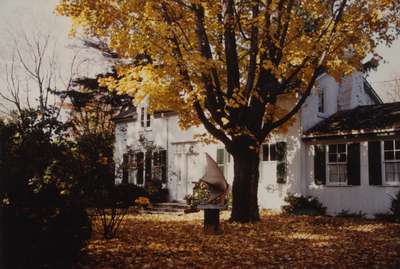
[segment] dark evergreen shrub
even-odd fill
[[[150,198],[151,203],[159,203],[168,201],[169,195],[169,190],[162,187],[162,183],[161,181],[156,179],[157,180],[152,179],[154,180],[149,181],[147,185],[146,184],[146,189],[149,195],[149,200]]]
[[[317,198],[310,196],[297,196],[293,194],[287,194],[289,195],[285,198],[285,202],[288,204],[284,206],[282,206],[282,209],[283,213],[293,215],[310,215],[314,216],[319,215],[325,215],[326,213],[326,209],[327,208],[322,205]]]
[[[123,204],[128,206],[133,205],[135,200],[139,197],[149,197],[149,195],[147,191],[142,187],[132,184],[118,184],[120,185],[115,185],[114,196],[115,199],[119,201]]]
[[[391,206],[390,210],[394,221],[400,222],[400,191],[399,191],[396,196],[392,198]]]
[[[348,210],[342,210],[336,215],[337,217],[348,218],[364,218],[366,217],[366,213],[362,212],[363,211],[355,212],[351,212]]]
[[[5,269],[12,268],[71,268],[86,242],[90,238],[91,232],[91,222],[85,210],[82,207],[69,205],[61,208],[49,207],[45,208],[37,207],[5,206],[1,207],[1,245],[2,254],[0,267]]]

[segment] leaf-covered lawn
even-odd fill
[[[356,268],[400,268],[400,224],[363,220],[325,217],[295,217],[267,214],[263,214],[262,221],[256,224],[235,224],[227,222],[228,214],[224,213],[222,217],[223,235],[203,235],[202,230],[202,213],[180,216],[150,215],[128,216],[125,225],[121,230],[117,238],[110,240],[103,240],[97,232],[86,248],[87,252],[81,263],[81,268],[198,268]]]

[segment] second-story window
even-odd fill
[[[147,111],[146,116],[146,127],[150,127],[151,123],[151,120],[150,115]]]
[[[263,144],[262,147],[262,152],[263,152],[262,156],[262,160],[265,161],[276,161],[276,144]]]
[[[141,108],[141,112],[140,119],[141,127],[144,127],[145,111],[145,108],[143,107]]]
[[[143,106],[141,109],[140,121],[141,127],[144,127],[149,128],[151,125],[151,116]]]
[[[318,112],[320,113],[324,113],[325,111],[324,89],[323,88],[319,88],[318,91]]]

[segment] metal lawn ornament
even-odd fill
[[[205,174],[199,181],[199,184],[205,183],[207,185],[207,189],[208,193],[207,198],[200,202],[197,206],[198,209],[204,209],[204,229],[205,233],[210,234],[217,234],[221,232],[219,226],[219,216],[220,210],[227,209],[227,195],[229,191],[229,185],[226,180],[222,172],[216,163],[211,156],[206,153],[206,159],[207,163],[206,167]]]

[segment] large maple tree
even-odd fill
[[[208,133],[225,145],[228,152],[232,154],[234,162],[233,200],[232,221],[246,222],[259,220],[257,193],[259,174],[259,147],[274,130],[289,122],[298,111],[309,95],[322,69],[338,79],[361,67],[362,60],[369,55],[374,55],[376,47],[381,43],[390,45],[399,33],[399,21],[400,5],[398,0],[193,0],[61,0],[56,10],[59,14],[71,17],[73,22],[72,33],[100,39],[120,58],[117,69],[119,77],[101,80],[110,88],[133,96],[139,101],[147,95],[151,110],[170,109],[179,113],[182,128],[203,124]]]

